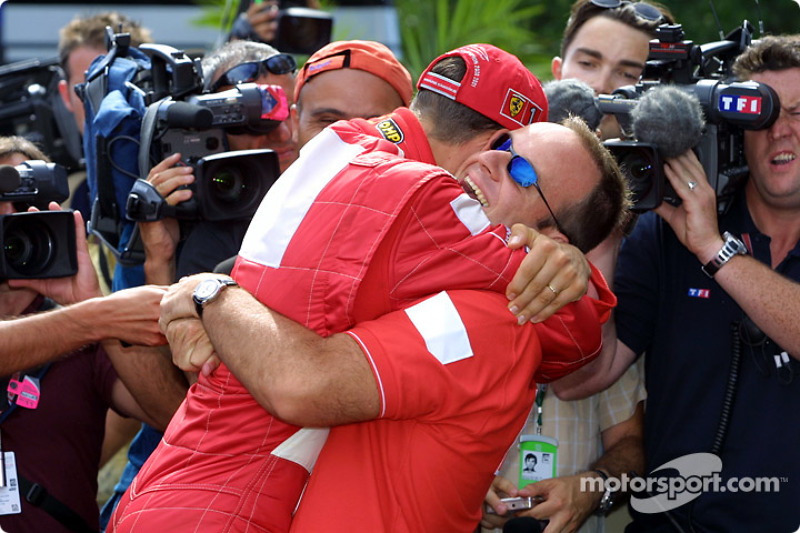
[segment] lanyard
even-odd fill
[[[537,387],[537,391],[535,399],[535,403],[537,407],[536,430],[536,435],[541,435],[542,431],[542,415],[543,409],[542,407],[547,388],[547,384],[538,384]]]

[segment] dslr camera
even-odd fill
[[[657,38],[650,41],[650,50],[642,81],[636,85],[621,88],[610,95],[599,95],[595,101],[603,113],[614,114],[619,121],[623,134],[623,140],[611,140],[604,143],[614,155],[627,177],[633,193],[634,211],[642,212],[655,208],[664,201],[678,206],[680,199],[667,180],[663,170],[663,157],[659,145],[637,134],[637,123],[631,120],[640,98],[653,88],[670,84],[694,96],[699,102],[705,122],[699,118],[702,131],[694,149],[717,196],[718,211],[722,213],[729,207],[733,194],[749,173],[743,149],[744,131],[769,128],[780,114],[780,100],[772,88],[763,83],[734,81],[731,68],[736,57],[752,43],[753,26],[745,20],[741,27],[728,34],[723,40],[700,45],[685,39],[681,24],[664,24],[657,31]],[[642,117],[643,129],[655,130],[654,125],[664,124],[662,135],[686,135],[675,124],[670,117]]]

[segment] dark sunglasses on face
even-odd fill
[[[258,79],[263,73],[268,72],[278,75],[288,74],[296,71],[297,65],[294,57],[288,54],[278,54],[261,61],[254,61],[242,63],[226,71],[217,81],[213,83],[210,89],[212,91],[216,91],[225,86],[234,86],[238,84],[252,82]]]
[[[510,137],[501,137],[492,147],[494,150],[510,152],[512,156],[507,165],[507,170],[512,179],[520,185],[525,188],[532,186],[537,190],[552,218],[557,229],[562,233],[564,233],[551,207],[545,197],[538,183],[538,176],[532,164],[526,159],[514,151]]]
[[[591,4],[598,7],[606,9],[613,9],[628,5],[632,5],[637,16],[642,19],[652,22],[656,22],[662,20],[663,16],[660,10],[654,6],[645,2],[632,2],[628,0],[591,0]]]

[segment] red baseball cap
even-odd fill
[[[516,129],[534,122],[546,121],[548,109],[547,99],[540,82],[522,63],[516,56],[489,44],[471,44],[443,54],[431,63],[418,79],[417,88],[432,91],[447,97],[497,122],[508,129]],[[463,58],[467,65],[467,72],[461,82],[457,82],[430,71],[441,59],[456,56]]]
[[[407,107],[410,103],[413,93],[413,83],[410,73],[399,61],[388,47],[376,41],[348,40],[329,43],[310,56],[295,78],[294,102],[298,101],[302,86],[312,77],[326,71],[348,68],[362,70],[381,78],[392,86]]]

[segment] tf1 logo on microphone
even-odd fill
[[[758,97],[739,95],[720,95],[719,105],[719,109],[724,112],[729,112],[760,115],[761,111],[762,98]]]

